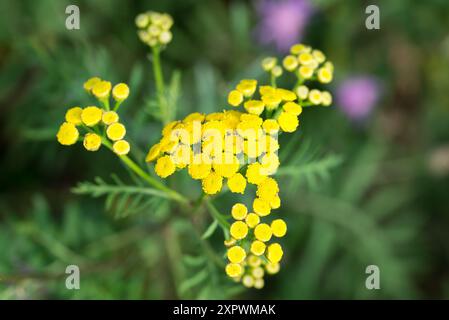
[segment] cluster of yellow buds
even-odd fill
[[[294,89],[302,106],[310,106],[315,105],[330,106],[332,103],[332,95],[327,91],[321,91],[317,89],[312,89],[303,84],[306,81],[317,81],[323,84],[329,84],[333,79],[333,75],[334,67],[332,62],[326,60],[326,57],[321,50],[313,49],[309,46],[302,44],[295,44],[290,49],[290,53],[282,59],[282,65],[285,70],[294,74],[297,78],[297,82]],[[262,62],[263,69],[272,74],[275,67],[280,67],[277,64],[277,59],[273,57],[267,57]]]
[[[119,116],[117,110],[120,105],[129,95],[129,88],[125,83],[120,83],[112,87],[111,82],[103,80],[97,77],[93,77],[84,83],[84,89],[98,99],[102,107],[94,106],[89,106],[82,108],[78,106],[70,108],[65,115],[65,121],[60,127],[57,134],[57,139],[60,144],[65,145],[73,145],[79,140],[80,132],[85,133],[82,139],[84,148],[89,151],[97,151],[103,144],[109,147],[118,155],[126,155],[130,150],[130,145],[124,138],[126,133],[126,129],[124,125],[119,122]],[[115,105],[114,110],[110,110],[110,100],[111,92]]]
[[[166,45],[172,40],[173,36],[170,30],[173,24],[173,19],[169,14],[150,11],[139,14],[135,20],[136,25],[138,28],[138,35],[141,41],[151,47],[162,46]]]
[[[275,81],[282,73],[282,67],[277,65],[276,57],[263,60],[263,68],[271,73],[271,85],[259,85],[256,79],[243,79],[229,93],[227,99],[229,105],[235,108],[242,106],[242,110],[227,110],[210,114],[192,113],[180,121],[174,121],[163,127],[161,140],[151,147],[146,158],[147,162],[155,161],[155,173],[164,179],[178,171],[186,168],[192,179],[201,180],[203,192],[210,195],[218,194],[223,188],[225,178],[227,187],[231,192],[244,194],[248,184],[256,185],[256,192],[250,213],[244,203],[237,203],[232,207],[231,214],[234,221],[229,227],[229,238],[225,240],[229,262],[224,270],[228,276],[248,287],[260,288],[264,286],[264,273],[273,274],[279,271],[283,252],[281,245],[277,242],[269,243],[274,237],[281,238],[287,233],[287,225],[281,218],[264,222],[273,210],[280,208],[279,185],[273,176],[280,164],[277,153],[279,149],[278,135],[283,132],[293,133],[298,129],[302,107],[317,101],[316,92],[321,96],[319,104],[330,105],[331,97],[327,101],[324,92],[313,89],[304,96],[304,81],[309,79],[302,78],[300,70],[302,66],[314,67],[312,74],[318,74],[318,79],[327,79],[323,83],[329,82],[325,71],[331,70],[331,63],[325,63],[324,55],[319,51],[297,45],[292,48],[292,53],[287,60],[295,57],[298,81],[293,90],[278,88]],[[308,53],[316,63],[312,64],[302,53]]]

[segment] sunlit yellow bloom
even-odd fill
[[[274,95],[276,91],[276,89],[274,87],[270,86],[261,86],[260,85],[259,90],[260,95]]]
[[[203,161],[201,161],[201,155],[196,155],[195,157],[194,155],[193,163],[189,164],[188,167],[188,172],[189,174],[192,178],[197,180],[206,178],[210,173],[211,171],[211,164]]]
[[[248,226],[248,227],[253,228],[257,225],[259,224],[260,220],[260,216],[254,213],[250,213],[246,216],[245,221]]]
[[[280,88],[277,88],[276,91],[275,91],[278,96],[281,97],[282,100],[287,101],[293,101],[297,99],[297,97],[295,93],[293,91]]]
[[[107,127],[106,133],[108,138],[113,141],[122,140],[126,133],[126,129],[124,125],[120,123],[113,123]]]
[[[270,199],[270,205],[272,209],[278,209],[281,205],[281,200],[279,196],[276,196]]]
[[[322,95],[320,91],[316,89],[312,89],[309,93],[309,98],[310,102],[315,105],[319,105],[322,101]]]
[[[245,287],[249,288],[253,287],[254,283],[254,279],[253,277],[249,275],[245,275],[242,279],[242,283]]]
[[[201,113],[197,112],[194,112],[185,117],[183,121],[186,122],[192,122],[196,121],[200,122],[204,121],[205,117],[205,115]]]
[[[202,185],[203,191],[207,194],[215,194],[219,192],[221,190],[223,181],[223,177],[214,172],[212,172],[202,180]]]
[[[125,155],[129,153],[130,149],[130,144],[125,140],[120,140],[113,143],[113,151],[118,155]]]
[[[274,243],[270,245],[269,245],[267,249],[267,256],[268,260],[272,263],[276,263],[280,261],[282,259],[283,253],[282,247],[278,243]]]
[[[267,94],[262,96],[262,101],[265,105],[267,109],[268,110],[272,110],[278,107],[282,100],[282,97],[275,93],[276,94]]]
[[[57,139],[60,144],[65,145],[72,145],[76,143],[78,139],[79,135],[79,133],[77,129],[74,124],[66,122],[64,122],[60,127],[58,132],[57,135]]]
[[[243,94],[243,96],[247,97],[251,97],[254,93],[256,89],[257,86],[253,84],[249,83],[239,83],[236,87],[237,90]]]
[[[227,184],[231,192],[244,194],[246,187],[247,183],[246,180],[242,174],[238,173],[237,173],[227,180]]]
[[[264,110],[264,104],[262,101],[258,100],[249,100],[244,103],[244,107],[247,111],[247,112],[251,114],[260,115]]]
[[[166,30],[164,31],[163,31],[159,34],[158,38],[160,42],[160,43],[165,45],[172,41],[173,35],[170,31]]]
[[[302,112],[302,108],[299,104],[292,102],[288,102],[283,105],[283,109],[284,111],[292,114],[296,116],[300,115]]]
[[[277,60],[276,58],[272,57],[268,57],[262,60],[262,67],[266,72],[270,71],[276,66]]]
[[[272,232],[271,228],[268,224],[262,223],[256,226],[254,230],[254,235],[258,241],[266,242],[270,240],[272,236]]]
[[[171,157],[166,155],[159,158],[156,163],[155,167],[155,171],[157,175],[163,178],[165,178],[169,176],[175,172],[176,168],[176,166],[171,158]]]
[[[283,111],[279,116],[278,121],[279,124],[281,128],[284,132],[294,132],[297,128],[299,124],[298,117],[295,115],[291,113]]]
[[[318,63],[323,63],[326,59],[326,58],[322,51],[316,49],[312,51],[312,54],[315,59]]]
[[[277,219],[272,221],[271,226],[272,231],[273,235],[277,237],[284,237],[287,231],[287,226],[283,219]]]
[[[283,60],[283,65],[285,69],[289,71],[293,71],[297,68],[298,64],[298,61],[296,57],[292,55],[287,55]]]
[[[283,71],[281,67],[279,66],[275,66],[271,71],[272,75],[275,77],[280,77],[282,75]]]
[[[100,82],[102,80],[98,77],[92,77],[85,82],[83,86],[86,91],[90,92],[96,84]]]
[[[150,162],[154,160],[159,156],[161,151],[160,148],[160,144],[158,143],[154,145],[150,148],[150,149],[147,155],[145,160],[146,162]]]
[[[227,250],[227,256],[230,262],[235,263],[241,263],[246,257],[246,253],[244,249],[242,247],[238,246],[234,246]]]
[[[128,98],[130,90],[129,89],[128,85],[124,83],[120,83],[115,85],[112,91],[113,98],[117,101],[122,101]]]
[[[318,75],[317,73],[318,80],[322,83],[326,83],[326,84],[331,82],[333,78],[333,75],[330,69],[323,67],[318,70]]]
[[[308,66],[301,66],[298,71],[301,78],[302,77],[304,79],[309,79],[313,76],[314,70],[312,67]]]
[[[92,91],[93,95],[99,99],[103,99],[108,98],[111,90],[112,84],[108,81],[99,81],[93,86]]]
[[[262,263],[262,259],[260,257],[250,254],[248,256],[246,261],[249,266],[254,267],[252,268],[259,267]]]
[[[230,238],[224,241],[224,245],[228,247],[232,246],[236,244],[236,240],[232,238]]]
[[[104,113],[103,111],[102,119],[103,123],[107,125],[110,125],[119,121],[119,117],[117,113],[114,111],[105,111]]]
[[[267,202],[268,202],[275,196],[276,196],[279,191],[279,187],[277,183],[273,178],[269,177],[268,177],[262,181],[257,187],[257,189],[256,193],[258,197]],[[269,206],[269,203],[267,203],[267,206]]]
[[[230,233],[232,237],[238,240],[242,239],[246,237],[248,233],[248,227],[245,222],[239,221],[235,221],[230,227]],[[271,233],[271,228],[270,231]]]
[[[322,99],[322,105],[325,106],[330,106],[332,103],[332,95],[327,91],[323,91],[322,93],[321,91]]]
[[[256,240],[252,242],[250,249],[251,253],[257,256],[260,256],[264,254],[266,247],[265,243],[261,241],[257,240]]]
[[[296,89],[296,93],[299,99],[303,100],[307,99],[309,91],[308,87],[303,85],[301,85]]]
[[[97,151],[100,147],[102,143],[102,140],[100,136],[94,133],[87,133],[84,138],[83,143],[84,147],[89,151]]]
[[[280,268],[280,267],[279,263],[267,263],[265,266],[267,273],[271,274],[275,274],[279,272]]]
[[[262,168],[260,163],[256,162],[249,165],[248,165],[246,173],[246,177],[249,183],[256,184],[256,185],[262,182],[266,177],[267,176],[262,174]]]
[[[295,55],[297,55],[303,52],[310,52],[311,48],[310,47],[303,44],[295,44],[290,48],[290,52]]]
[[[253,202],[253,208],[254,212],[263,217],[269,215],[271,211],[271,207],[269,203],[266,201],[260,198],[255,198]]]
[[[82,122],[81,118],[82,108],[78,107],[72,107],[74,108],[70,108],[66,113],[65,118],[66,121],[75,125],[80,125]]]
[[[241,220],[245,219],[246,215],[247,215],[248,211],[245,205],[241,203],[237,203],[233,205],[231,212],[233,218],[237,220]]]
[[[263,126],[264,131],[269,134],[276,134],[279,130],[280,127],[279,126],[278,122],[274,119],[266,119],[263,123],[262,128]]]
[[[261,280],[259,279],[263,278],[264,274],[264,269],[261,267],[255,267],[257,268],[253,268],[251,272],[252,276],[257,280]]]
[[[90,106],[83,109],[81,115],[82,122],[86,125],[90,127],[94,126],[100,122],[102,118],[102,109],[99,108],[94,106]]]
[[[254,288],[257,289],[262,289],[264,287],[264,283],[265,283],[263,279],[264,278],[256,278],[254,281]]]
[[[231,263],[227,265],[225,269],[227,275],[231,277],[236,277],[240,276],[243,272],[243,267],[239,264],[233,263]]]
[[[312,54],[308,52],[304,52],[298,55],[298,61],[301,65],[305,65],[305,66],[309,65],[313,63],[314,59]]]

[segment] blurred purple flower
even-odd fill
[[[352,120],[359,121],[366,119],[370,115],[378,100],[380,95],[380,87],[378,82],[375,78],[368,76],[357,76],[355,77],[349,78],[339,85],[337,92],[337,101],[339,106],[348,118]]]
[[[257,36],[261,43],[266,44],[274,42],[279,51],[287,52],[290,46],[301,41],[305,28],[308,23],[310,18],[313,13],[314,9],[309,0],[257,0],[257,10],[261,19],[256,30]]]

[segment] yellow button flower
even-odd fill
[[[278,107],[282,100],[282,97],[275,93],[276,94],[267,94],[262,96],[262,102],[264,103],[267,110],[272,110]]]
[[[298,57],[298,62],[302,65],[309,65],[313,63],[314,59],[312,54],[308,52],[302,52],[304,53],[300,53]]]
[[[246,237],[248,233],[248,227],[244,222],[240,221],[235,221],[230,227],[230,233],[232,237],[238,240],[242,239]],[[270,232],[271,234],[271,230],[270,228]]]
[[[117,113],[114,111],[105,111],[102,116],[102,120],[105,125],[110,125],[119,121],[119,117]]]
[[[253,277],[249,275],[245,275],[242,279],[242,283],[245,287],[249,288],[253,287],[254,283],[254,279]]]
[[[242,93],[244,97],[251,97],[254,93],[255,91],[257,86],[253,84],[244,82],[245,83],[239,83],[236,87],[237,90]]]
[[[263,268],[261,267],[257,267],[252,269],[251,274],[255,279],[259,279],[263,278],[264,274],[265,273]]]
[[[234,246],[227,250],[227,256],[230,262],[235,263],[241,263],[246,257],[246,253],[244,249],[242,247],[238,246]]]
[[[330,106],[332,103],[332,96],[328,91],[324,91],[321,93],[322,97],[322,105],[325,106]]]
[[[111,90],[112,84],[108,81],[99,81],[93,86],[92,91],[93,95],[99,99],[103,99],[108,98]]]
[[[311,50],[312,49],[308,46],[300,43],[299,44],[295,44],[290,48],[290,52],[295,55],[299,55],[301,53],[306,52],[310,52]]]
[[[297,97],[295,93],[293,91],[280,88],[277,88],[275,92],[282,100],[287,101],[293,101],[297,99]]]
[[[296,93],[299,99],[303,100],[307,99],[309,92],[309,90],[307,86],[301,85],[296,89]]]
[[[94,106],[90,106],[83,109],[81,115],[82,122],[86,125],[90,127],[94,126],[100,122],[102,118],[102,109],[99,108]]]
[[[113,151],[118,155],[125,155],[129,153],[130,149],[130,145],[127,141],[123,140],[119,140],[119,141],[114,142],[113,147]]]
[[[223,179],[222,176],[221,176],[214,172],[211,172],[209,175],[202,180],[202,185],[203,191],[207,194],[215,194],[221,191]]]
[[[279,125],[277,121],[274,119],[267,119],[264,121],[262,126],[264,131],[268,134],[274,134],[278,133],[279,129]]]
[[[130,91],[128,85],[124,83],[120,83],[115,85],[112,91],[113,98],[117,101],[122,101],[128,98]]]
[[[256,226],[254,230],[254,235],[258,241],[266,242],[270,240],[272,236],[272,231],[271,227],[268,224],[262,223]]]
[[[230,238],[224,241],[224,245],[228,247],[232,246],[236,244],[236,240],[232,238]]]
[[[193,163],[189,164],[188,167],[188,172],[190,176],[194,179],[198,180],[206,178],[211,172],[211,164],[209,163],[196,161],[195,159],[199,158],[198,157],[194,157]]]
[[[283,60],[283,64],[284,68],[288,71],[293,71],[297,68],[298,64],[298,61],[296,57],[292,55],[287,55]]]
[[[259,88],[259,92],[261,96],[266,95],[271,95],[275,94],[276,90],[274,87],[270,86],[260,86]]]
[[[250,254],[252,255],[249,255],[246,261],[248,264],[250,266],[254,268],[260,266],[262,263],[262,259],[260,257]]]
[[[267,251],[267,256],[268,260],[272,263],[277,263],[282,259],[283,253],[282,247],[278,243],[274,243],[270,245],[269,244]]]
[[[84,138],[83,143],[84,147],[89,151],[97,151],[100,147],[102,143],[102,140],[100,136],[94,133],[87,133]]]
[[[245,205],[241,203],[237,203],[233,205],[231,212],[233,218],[237,220],[243,220],[246,216],[248,211]]]
[[[243,267],[239,264],[233,263],[231,263],[227,265],[225,269],[227,275],[232,278],[241,276],[243,272]]]
[[[120,123],[113,123],[107,127],[106,133],[108,138],[113,141],[122,140],[126,133],[126,129],[124,125]]]
[[[326,59],[326,58],[323,52],[319,50],[316,49],[312,51],[312,54],[315,60],[319,63],[323,63]]]
[[[78,124],[79,126],[82,122],[81,118],[82,108],[78,107],[73,107],[68,110],[65,115],[65,118],[68,123],[71,123],[77,126]]]
[[[271,207],[269,203],[266,201],[259,198],[255,198],[253,202],[253,208],[254,212],[263,217],[269,215],[271,211]]]
[[[266,246],[264,242],[257,240],[255,241],[253,241],[250,248],[251,253],[252,253],[257,256],[261,256],[265,252]]]
[[[271,175],[275,174],[280,164],[280,162],[278,156],[274,153],[269,152],[264,155],[260,161],[262,168],[262,173],[266,175]]]
[[[262,67],[266,72],[270,71],[275,67],[277,63],[277,59],[274,57],[268,57],[263,59],[261,65],[262,63]]]
[[[236,90],[232,90],[228,95],[228,102],[231,106],[238,107],[243,101],[243,95],[240,91]]]
[[[176,167],[172,160],[170,156],[163,156],[158,159],[155,166],[155,171],[157,175],[163,178],[165,178],[169,176],[175,172],[176,168]]]
[[[275,77],[280,77],[283,73],[283,71],[281,67],[279,66],[275,66],[271,71],[272,75]]]
[[[263,278],[256,278],[254,281],[254,288],[257,289],[262,289],[264,286],[264,282]]]
[[[319,81],[326,84],[331,82],[333,78],[332,72],[327,68],[323,68],[325,67],[318,69],[318,73],[317,76]]]
[[[279,188],[277,182],[273,178],[269,177],[262,182],[258,185],[256,193],[258,197],[268,202],[270,200],[279,192]]]
[[[316,89],[312,89],[309,93],[309,98],[310,102],[315,105],[319,105],[322,101],[322,95],[320,91]]]
[[[288,102],[283,105],[283,109],[284,111],[292,114],[296,116],[300,115],[302,112],[302,108],[299,104],[292,102]]]
[[[79,133],[77,129],[74,124],[66,122],[64,122],[60,127],[57,134],[57,139],[60,144],[65,145],[72,145],[76,143],[78,139],[79,135]]]
[[[281,205],[281,200],[279,196],[277,195],[269,200],[271,201],[269,202],[272,209],[278,209]]]
[[[312,67],[308,66],[301,66],[298,71],[300,77],[304,79],[308,79],[312,78],[313,74],[315,70]]]
[[[244,103],[244,107],[247,111],[247,112],[251,114],[260,115],[264,110],[264,104],[262,101],[258,100],[249,100]]]
[[[279,263],[267,263],[265,266],[267,273],[272,274],[272,275],[278,273],[280,269],[280,267]]]
[[[281,128],[284,132],[290,132],[288,133],[294,132],[297,128],[299,124],[298,117],[293,114],[284,111],[279,115],[278,122]]]
[[[277,237],[284,237],[287,231],[287,226],[283,219],[277,219],[272,221],[271,226],[272,231],[273,235]]]
[[[246,177],[249,183],[256,184],[256,185],[262,182],[266,177],[266,176],[262,174],[262,168],[260,163],[256,162],[249,165],[248,165],[246,173]]]
[[[244,178],[242,174],[238,173],[237,173],[227,180],[227,185],[231,192],[235,193],[239,193],[244,194],[246,187],[247,183],[245,178]]]
[[[254,213],[250,213],[246,216],[245,221],[248,226],[248,227],[253,228],[257,225],[259,224],[260,220],[260,216]]]
[[[92,77],[85,82],[83,86],[86,91],[90,92],[97,83],[101,82],[101,79],[98,77]]]
[[[158,142],[157,144],[153,145],[150,149],[147,155],[145,160],[146,162],[150,162],[154,160],[159,156],[161,152],[160,145]]]

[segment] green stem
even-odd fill
[[[162,70],[160,56],[160,48],[156,47],[152,49],[153,57],[153,69],[157,93],[162,119],[165,125],[169,121],[165,102],[164,103],[165,87],[164,80]]]
[[[166,186],[162,183],[156,180],[147,173],[137,164],[130,158],[126,154],[118,157],[136,174],[148,183],[154,187],[158,189],[167,193],[170,197],[172,199],[182,203],[188,203],[188,199],[183,196],[174,190]],[[111,150],[113,150],[110,142],[103,138],[103,144]]]

